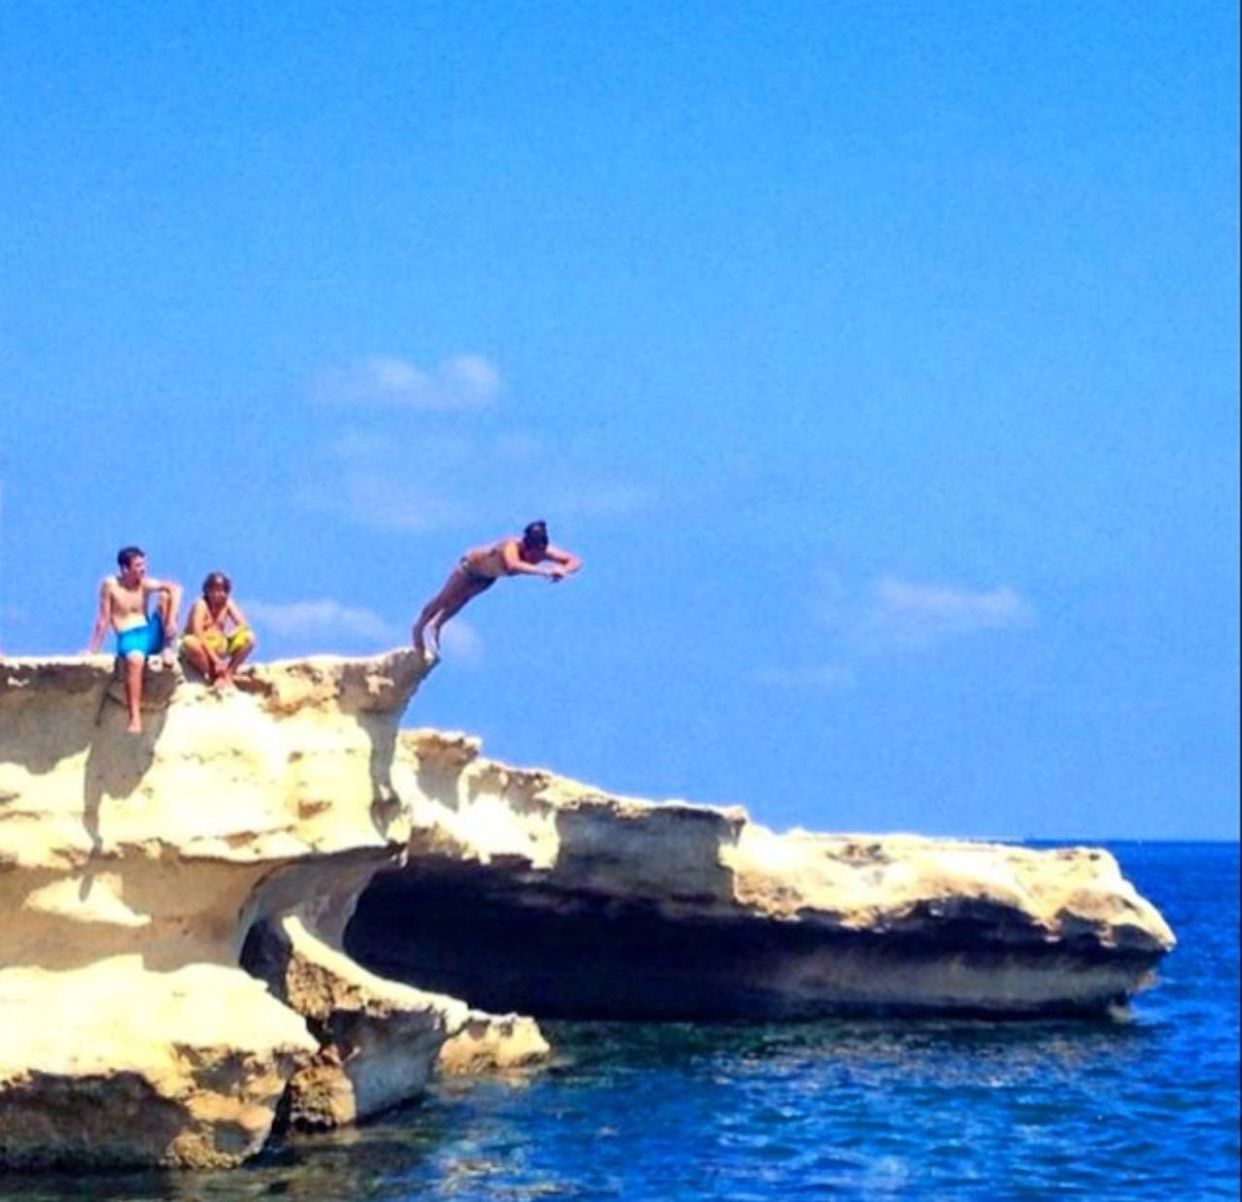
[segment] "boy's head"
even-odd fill
[[[122,575],[132,578],[141,578],[145,571],[146,561],[145,552],[140,548],[132,545],[122,548],[117,555],[117,563]]]
[[[213,571],[207,575],[203,582],[202,589],[202,594],[205,600],[220,602],[228,598],[231,592],[231,581],[227,575],[219,571]]]

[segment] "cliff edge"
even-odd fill
[[[380,978],[348,959],[340,941],[359,893],[377,869],[402,862],[410,835],[409,817],[390,779],[398,720],[425,669],[411,652],[363,660],[323,658],[258,665],[239,677],[239,691],[221,695],[185,680],[178,668],[149,673],[142,736],[130,736],[111,657],[4,661],[0,667],[0,1162],[7,1164],[228,1166],[252,1156],[270,1135],[279,1110],[291,1121],[316,1127],[348,1122],[419,1093],[445,1042],[479,1022],[462,1002]]]

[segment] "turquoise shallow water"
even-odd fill
[[[438,1084],[426,1100],[354,1131],[299,1141],[236,1173],[203,1175],[128,1174],[86,1179],[52,1175],[0,1178],[0,1197],[32,1202],[60,1199],[263,1199],[457,1200],[610,1199],[643,1200],[898,1199],[935,1200],[1088,1198],[1106,1202],[1235,1198],[1239,1197],[1238,845],[1120,844],[1113,847],[1129,877],[1164,913],[1181,941],[1155,989],[1138,997],[1130,1023],[893,1021],[824,1022],[786,1027],[560,1024],[547,1028],[558,1053],[549,1065],[505,1080]]]

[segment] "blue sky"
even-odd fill
[[[97,581],[131,540],[193,592],[209,568],[228,570],[270,656],[371,653],[406,641],[411,619],[463,549],[540,517],[587,565],[572,582],[503,581],[451,626],[444,657],[405,720],[482,735],[488,753],[640,796],[744,804],[765,824],[823,829],[1052,838],[1235,838],[1238,832],[1238,19],[1233,3],[708,2],[658,3],[9,3],[0,10],[0,647],[8,655],[76,652],[87,642]]]

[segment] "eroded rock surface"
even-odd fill
[[[148,680],[143,735],[129,737],[111,658],[0,661],[0,1164],[231,1166],[256,1153],[281,1115],[311,1127],[353,1121],[418,1093],[430,1073],[513,1067],[548,1054],[531,1015],[642,1018],[793,1018],[857,1009],[995,1013],[1096,1012],[1126,1001],[1173,944],[1172,933],[1105,852],[1084,847],[1051,851],[905,836],[773,834],[739,809],[623,799],[544,771],[514,769],[482,757],[476,739],[426,730],[398,735],[397,722],[425,669],[410,652],[362,660],[324,658],[254,666],[239,677],[240,691],[222,697],[168,669]]]
[[[283,1097],[292,1099],[292,1117],[319,1124],[349,1121],[417,1093],[447,1038],[467,1026],[466,1006],[378,978],[344,956],[339,941],[359,892],[377,869],[402,861],[411,828],[390,776],[398,720],[424,669],[410,652],[366,660],[317,659],[257,666],[239,678],[240,691],[220,696],[168,669],[149,680],[142,736],[129,736],[110,657],[0,662],[0,1160],[9,1164],[225,1166],[238,1163],[263,1146]],[[253,966],[271,988],[239,967],[243,944],[251,930],[270,936]]]
[[[1162,916],[1125,881],[1113,856],[1093,847],[1051,850],[911,836],[777,834],[749,820],[745,810],[621,799],[545,771],[514,769],[483,757],[476,739],[426,730],[402,733],[392,769],[395,786],[411,808],[413,827],[407,867],[378,875],[363,896],[345,941],[357,958],[380,972],[454,994],[490,1011],[516,1010],[542,1017],[639,1018],[799,1018],[857,1010],[994,1014],[1097,1013],[1124,1005],[1175,941]]]

